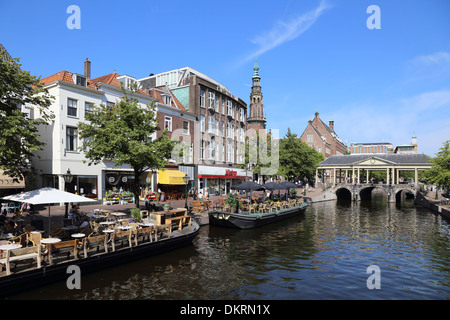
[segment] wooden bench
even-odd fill
[[[135,235],[135,244],[137,247],[138,243],[138,238],[142,237],[142,241],[144,242],[146,241],[153,242],[152,236],[156,227],[157,226],[153,226],[151,227],[147,227],[139,229],[136,230]],[[155,238],[156,236],[156,231],[155,233]],[[148,238],[147,239],[147,240],[144,239]]]
[[[57,254],[63,254],[73,252],[73,255],[74,259],[78,259],[78,251],[77,240],[75,239],[76,240],[63,241],[55,243],[49,244],[48,243],[49,251],[49,260],[50,264],[53,264],[53,254],[55,254],[54,250],[58,250]]]
[[[116,232],[111,234],[112,251],[115,251],[115,241],[119,239],[125,239],[125,237],[128,241],[130,249],[132,247],[132,243],[131,239],[132,235],[132,230],[128,230],[126,231]]]
[[[41,246],[37,246],[8,250],[5,253],[6,257],[0,260],[0,272],[2,268],[2,265],[6,265],[6,275],[11,275],[10,268],[10,263],[12,262],[31,259],[37,259],[37,267],[40,268],[41,266]]]
[[[174,227],[178,227],[178,230],[180,230],[184,227],[182,226],[190,226],[191,224],[191,217],[187,215],[182,215],[184,216],[180,216],[171,218],[166,218],[166,224],[168,225],[168,229],[169,235],[171,234],[173,226]]]
[[[106,235],[101,235],[97,236],[91,236],[87,237],[83,243],[83,247],[85,254],[85,258],[87,255],[87,249],[91,249],[96,247],[98,253],[100,250],[100,246],[103,245],[105,253],[107,253],[108,252],[107,239]]]

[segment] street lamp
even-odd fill
[[[65,183],[66,184],[67,184],[71,183],[73,179],[73,175],[71,174],[70,167],[67,171],[67,174],[64,174],[63,176]],[[65,218],[68,218],[68,203],[65,203]]]
[[[63,176],[65,183],[71,183],[73,179],[73,175],[71,174],[70,167],[67,171],[67,174],[64,174]]]
[[[185,175],[183,178],[183,180],[186,186],[185,189],[185,207],[187,210],[188,206],[187,204],[188,190],[188,185],[190,178],[189,180],[189,176]]]

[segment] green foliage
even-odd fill
[[[294,178],[303,179],[303,177],[307,177],[309,181],[312,181],[315,175],[315,170],[320,162],[326,158],[323,155],[307,145],[307,144],[301,141],[299,137],[288,129],[286,135],[280,142],[280,159],[279,174],[289,179]]]
[[[134,208],[131,208],[130,213],[132,217],[133,217],[136,222],[141,222],[141,216],[140,209],[136,207],[132,207]]]
[[[433,167],[425,171],[424,174],[425,177],[428,182],[435,184],[444,188],[447,190],[450,188],[450,140],[446,140],[440,150],[436,155],[436,157],[430,159],[433,164]]]
[[[237,194],[231,193],[229,193],[227,199],[225,199],[225,203],[232,208],[237,208],[239,202]]]
[[[104,105],[95,106],[92,112],[86,114],[85,118],[89,122],[78,124],[80,137],[83,141],[82,148],[85,152],[88,164],[97,164],[106,159],[113,161],[117,167],[128,163],[134,170],[135,182],[133,189],[136,206],[139,202],[139,183],[141,174],[149,169],[162,169],[170,157],[174,144],[167,136],[165,130],[160,138],[152,141],[151,135],[159,129],[156,119],[156,109],[153,104],[141,106],[136,98],[128,95],[127,91],[123,89],[124,96],[118,104],[111,108]]]
[[[43,88],[39,78],[32,76],[29,72],[20,69],[19,59],[8,60],[4,61],[0,59],[0,168],[4,170],[6,174],[14,178],[22,180],[27,174],[29,168],[30,160],[34,152],[41,149],[44,143],[40,141],[38,131],[36,126],[46,124],[55,117],[49,110],[53,97],[50,96],[47,90]],[[22,105],[29,109],[36,107],[35,114],[41,118],[31,119],[21,111]],[[4,56],[4,50],[0,52],[0,57]]]

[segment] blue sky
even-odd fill
[[[410,143],[412,135],[417,135],[420,151],[434,157],[445,140],[450,140],[450,4],[447,0],[416,1],[384,0],[292,0],[266,1],[227,0],[207,1],[200,0],[94,1],[57,0],[53,1],[0,1],[0,41],[13,57],[21,58],[22,67],[35,75],[47,76],[62,70],[83,73],[83,62],[87,58],[92,61],[92,76],[97,77],[114,71],[140,78],[156,73],[189,66],[217,80],[248,103],[254,58],[258,59],[268,129],[278,129],[281,137],[288,129],[300,135],[317,110],[324,121],[334,120],[336,133],[346,142],[390,142],[396,145]],[[80,9],[81,29],[68,29],[66,23],[71,14],[66,12],[69,5],[77,5]],[[366,23],[372,14],[366,12],[370,4],[380,7],[380,29],[369,29]]]

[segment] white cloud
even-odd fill
[[[447,80],[450,75],[450,53],[446,52],[437,52],[432,54],[419,56],[412,59],[406,64],[407,67],[406,82],[409,83],[413,81],[423,81],[423,80],[436,82],[435,81]]]
[[[270,31],[256,37],[251,41],[258,46],[257,50],[247,57],[246,61],[252,59],[289,41],[291,41],[297,38],[312,26],[323,13],[327,9],[331,7],[322,0],[318,7],[306,13],[304,13],[289,21],[288,22],[282,21],[277,22]]]

